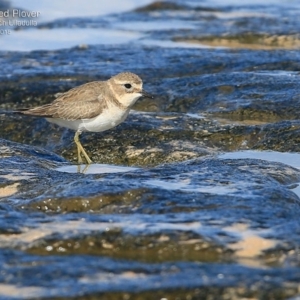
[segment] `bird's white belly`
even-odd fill
[[[87,119],[75,120],[75,121],[59,119],[51,118],[47,118],[48,122],[54,123],[60,126],[75,130],[85,131],[98,132],[104,131],[112,128],[124,121],[128,114],[130,110],[122,110],[118,108],[113,108],[115,109],[110,108],[105,110],[99,115],[91,119]]]
[[[128,114],[129,110],[126,111],[118,109],[112,110],[106,109],[108,110],[103,111],[100,115],[92,119],[83,119],[82,122],[82,131],[87,131],[98,132],[107,130],[112,128],[124,121]]]

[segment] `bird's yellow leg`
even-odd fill
[[[74,142],[75,142],[77,146],[78,158],[78,164],[82,164],[83,162],[81,157],[81,153],[83,154],[88,164],[91,164],[92,162],[92,161],[87,154],[80,142],[79,137],[80,133],[81,133],[80,131],[76,131],[74,138]]]
[[[81,144],[80,145],[81,151],[83,154],[88,164],[91,164],[92,162],[92,161],[89,157]]]
[[[81,151],[79,138],[80,132],[77,131],[75,134],[74,139],[74,141],[77,147],[78,161],[78,163],[79,165],[83,163],[81,156]]]

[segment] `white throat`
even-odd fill
[[[141,93],[128,93],[124,95],[123,95],[118,99],[120,103],[121,103],[125,106],[127,107],[131,107],[142,95]]]

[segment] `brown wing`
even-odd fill
[[[95,117],[101,113],[107,106],[103,94],[103,82],[91,82],[74,88],[65,93],[61,93],[52,103],[31,109],[18,112],[28,115],[52,118],[59,118],[67,120],[74,120],[91,118]]]

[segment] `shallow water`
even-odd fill
[[[117,0],[106,1],[100,0],[90,0],[87,6],[87,2],[82,0],[73,0],[71,5],[67,2],[63,2],[58,0],[48,1],[30,0],[26,1],[26,6],[23,0],[12,0],[10,2],[12,7],[21,8],[33,11],[39,11],[41,14],[39,19],[43,22],[48,21],[52,21],[56,19],[62,18],[83,17],[90,17],[109,14],[114,13],[119,13],[131,10],[136,8],[139,6],[143,6],[152,2],[149,0],[125,0],[121,1]]]
[[[152,12],[143,20],[131,18],[130,14],[120,20],[119,16],[123,13],[151,3],[149,0],[137,1],[132,0],[122,1],[115,0],[108,3],[104,1],[91,1],[88,6],[83,0],[78,0],[72,5],[64,4],[59,1],[48,1],[38,2],[34,0],[26,1],[26,8],[23,1],[15,0],[11,2],[12,7],[22,8],[32,11],[40,11],[40,17],[36,20],[36,25],[18,27],[22,30],[15,31],[13,26],[8,26],[10,34],[1,34],[2,50],[15,51],[51,50],[85,45],[135,43],[154,46],[169,47],[205,48],[209,47],[222,48],[245,47],[239,40],[233,43],[225,39],[210,40],[189,38],[171,37],[171,41],[167,38],[157,37],[155,33],[164,31],[168,36],[168,32],[183,31],[198,32],[198,28],[203,26],[203,36],[212,33],[215,29],[206,26],[201,18],[215,18],[223,21],[226,27],[230,19],[265,18],[277,18],[278,13],[277,9],[282,6],[290,11],[294,12],[300,8],[298,1],[290,1],[283,4],[279,1],[271,0],[260,5],[260,2],[245,2],[241,3],[226,1],[199,2],[192,1],[185,3],[181,1],[173,1],[181,5],[189,5],[196,8],[204,7],[204,11],[191,12],[197,16],[191,20],[188,12],[176,10],[165,18],[164,14],[160,14],[159,10]],[[276,47],[274,41],[269,42],[275,45],[266,45],[261,48]],[[289,18],[290,14],[281,18]],[[248,43],[246,47],[252,47]],[[289,44],[285,41],[287,48]]]
[[[292,166],[292,167],[300,169],[300,154],[298,153],[289,153],[273,151],[262,151],[244,150],[246,151],[241,151],[231,152],[225,153],[218,156],[221,159],[259,159],[267,161],[271,161],[283,163]]]
[[[22,51],[45,50],[53,50],[91,44],[97,44],[100,42],[103,44],[109,44],[128,43],[138,39],[143,36],[139,33],[127,31],[127,32],[110,29],[83,29],[79,28],[75,30],[67,28],[60,28],[56,29],[49,29],[35,30],[33,29],[21,31],[8,36],[4,40],[2,50],[11,51]]]
[[[91,18],[112,13],[120,13],[150,3],[150,0],[137,1],[129,0],[120,2],[116,0],[112,1],[90,1],[87,6],[85,1],[79,0],[74,1],[72,5],[58,1],[45,1],[41,2],[32,0],[27,1],[25,7],[23,1],[15,0],[11,2],[13,7],[23,8],[28,10],[40,12],[40,16],[36,21],[38,25],[26,28],[26,26],[22,27],[23,30],[13,31],[8,35],[1,35],[2,46],[1,49],[5,51],[22,51],[45,50],[52,50],[72,47],[80,45],[105,44],[112,44],[127,43],[138,40],[142,37],[141,33],[134,30],[129,30],[125,28],[121,30],[110,28],[82,28],[78,27],[72,28],[38,29],[39,26],[43,26],[44,22],[54,21],[59,18],[70,18],[75,17],[80,18],[84,17]],[[14,28],[9,26],[10,30]]]
[[[61,172],[72,173],[94,174],[112,173],[127,172],[131,171],[138,170],[138,168],[129,167],[121,166],[117,166],[105,164],[92,164],[88,165],[74,165],[64,166],[54,169]]]

